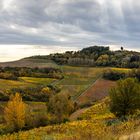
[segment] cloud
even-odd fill
[[[98,44],[105,45],[115,45],[119,46],[123,45],[129,48],[134,48],[138,50],[140,42],[139,38],[140,34],[140,25],[139,27],[140,19],[140,2],[133,0],[70,0],[23,0],[25,1],[17,0],[0,0],[0,44],[10,44],[31,45],[50,46],[75,47],[80,48],[85,46]]]
[[[52,46],[44,46],[38,45],[40,46],[35,45],[37,46],[31,45],[0,45],[0,62],[11,61],[20,59],[26,57],[36,55],[46,55],[48,54],[60,52],[61,53],[67,51],[65,50],[69,50],[73,51],[78,50],[78,48],[70,47],[69,47],[53,46],[53,48],[52,50]]]

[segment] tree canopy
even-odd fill
[[[113,112],[116,116],[121,117],[126,117],[128,115],[135,113],[136,110],[139,109],[140,109],[140,87],[139,83],[136,79],[130,78],[126,78],[128,79],[118,81],[117,85],[116,87],[111,89],[110,93],[110,97],[111,101],[110,108],[111,112]]]

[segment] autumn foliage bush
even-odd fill
[[[5,106],[4,114],[4,118],[6,122],[8,128],[9,128],[14,131],[16,131],[20,130],[25,126],[26,110],[26,105],[22,100],[22,98],[19,93],[16,93],[15,96],[11,96],[10,100],[8,102],[6,108]]]
[[[5,72],[4,74],[4,72],[0,72],[0,79],[15,80],[18,80],[18,77],[12,73]]]

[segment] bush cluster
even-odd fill
[[[34,87],[18,88],[12,88],[8,90],[0,91],[0,101],[7,101],[9,100],[9,96],[16,93],[16,92],[20,93],[24,101],[28,101],[47,102],[51,96],[52,96],[58,93],[59,91],[60,93],[60,89],[56,86],[49,85],[47,86],[39,86],[41,85]]]
[[[137,79],[130,78],[126,78],[128,79],[118,81],[116,87],[111,89],[110,92],[110,97],[111,101],[110,106],[110,111],[116,115],[118,117],[126,118],[126,116],[134,114],[137,110],[140,110],[140,85]]]
[[[17,80],[18,80],[18,77],[31,77],[46,78],[54,78],[59,79],[63,78],[61,70],[54,68],[39,68],[35,67],[37,68],[21,67],[0,67],[0,78],[2,79]]]
[[[114,81],[118,80],[123,79],[126,77],[126,74],[123,72],[118,71],[114,70],[108,70],[104,72],[103,77],[104,78],[108,80],[113,80]]]

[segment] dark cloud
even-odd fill
[[[139,48],[139,44],[140,28],[139,24],[140,22],[140,2],[133,0],[70,0],[15,0],[0,0],[0,44],[24,44],[53,46],[60,45],[58,46],[78,47],[82,47],[90,45],[98,44],[107,45],[125,45],[129,48]]]

